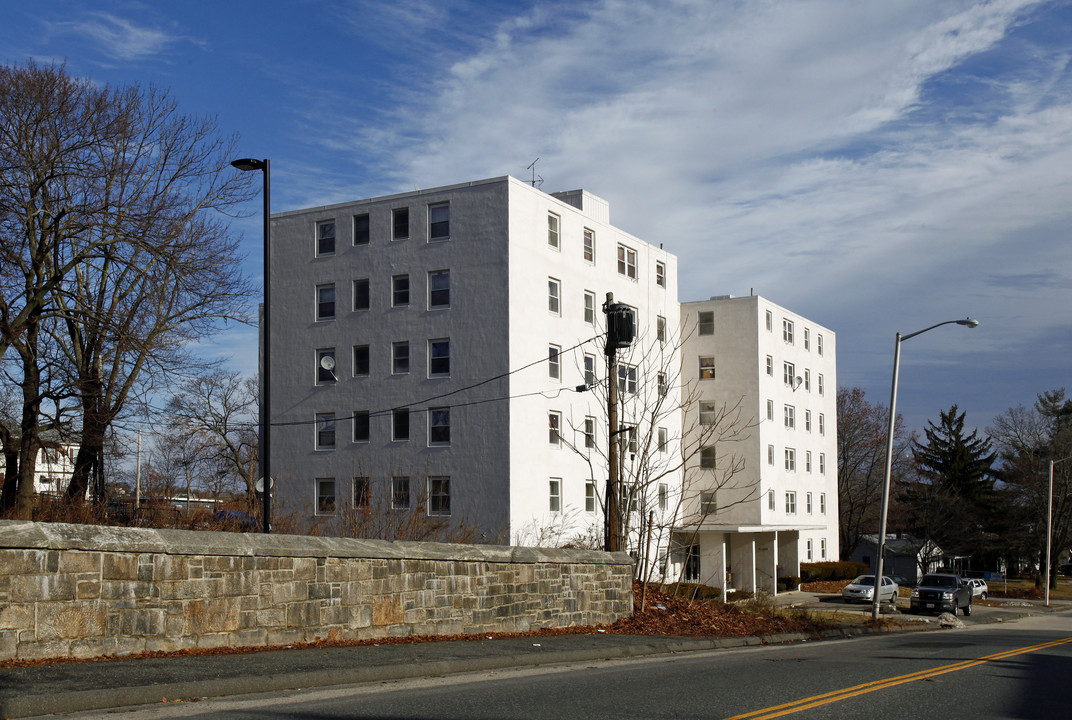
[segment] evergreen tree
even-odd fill
[[[964,431],[965,413],[957,413],[958,407],[954,404],[948,412],[940,412],[940,421],[937,426],[930,420],[925,430],[926,444],[913,441],[913,455],[920,471],[920,475],[954,496],[974,504],[986,501],[993,489],[992,466],[997,457],[996,452],[992,452],[991,440],[978,438],[976,429],[965,437]]]

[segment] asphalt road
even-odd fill
[[[1072,610],[1020,619],[1014,623],[989,623],[938,632],[885,634],[845,640],[674,654],[640,660],[600,661],[294,691],[159,705],[118,712],[126,720],[181,717],[200,718],[322,719],[349,718],[524,718],[734,718],[753,720],[789,716],[804,718],[1056,718],[1070,716],[1072,685],[1067,681],[1072,665]],[[103,717],[101,711],[64,717]]]

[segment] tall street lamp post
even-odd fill
[[[1053,488],[1054,480],[1054,466],[1068,460],[1072,460],[1072,455],[1055,461],[1051,459],[1049,462],[1048,483],[1047,528],[1045,555],[1045,573],[1044,577],[1045,587],[1045,606],[1050,607],[1050,583],[1051,561],[1052,525]]]
[[[946,324],[957,324],[972,328],[978,326],[979,322],[969,317],[965,319],[945,321],[906,335],[896,334],[887,440],[886,446],[885,469],[881,502],[880,523],[878,538],[878,550],[872,606],[872,618],[878,620],[880,613],[880,592],[884,568],[883,567],[891,477],[894,431],[896,415],[896,399],[897,395],[901,342]]]
[[[261,365],[261,379],[262,405],[259,416],[263,498],[262,520],[264,534],[270,533],[271,492],[272,488],[270,469],[270,424],[268,415],[270,408],[270,251],[270,164],[269,159],[244,158],[232,161],[231,165],[242,171],[260,170],[263,174],[263,312],[262,316],[263,330]]]

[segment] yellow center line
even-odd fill
[[[1072,642],[1072,637],[1031,646],[1020,648],[927,670],[919,671],[899,676],[874,681],[818,695],[728,718],[725,720],[768,720],[812,708],[865,694],[878,690],[969,668],[1010,657],[1046,649]]]

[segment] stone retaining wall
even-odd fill
[[[149,529],[0,521],[0,660],[69,657],[83,658],[203,647],[284,645],[320,639],[372,639],[388,636],[525,631],[538,628],[609,623],[632,612],[632,560],[627,554],[592,551],[395,542],[334,538]]]

